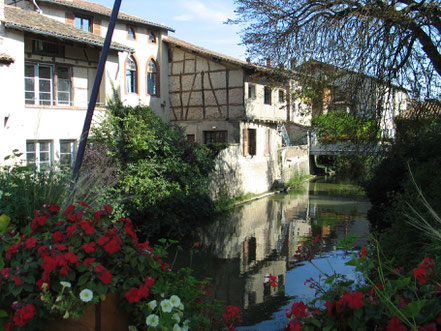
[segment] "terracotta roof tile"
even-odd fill
[[[104,38],[101,37],[55,20],[38,13],[11,6],[5,6],[5,26],[9,28],[13,28],[18,30],[31,32],[37,34],[45,35],[67,40],[69,40],[102,47],[104,43]],[[120,51],[132,51],[131,48],[120,43],[112,42],[111,47],[112,49]]]
[[[234,64],[247,68],[262,71],[269,72],[273,72],[277,69],[275,68],[262,66],[258,65],[222,54],[200,47],[170,36],[165,36],[163,40],[168,43],[175,46],[179,47],[184,48],[198,54],[203,55],[214,58]]]
[[[0,63],[9,64],[15,62],[14,58],[13,58],[7,54],[3,53],[0,53]]]
[[[79,9],[108,16],[110,17],[111,13],[112,13],[112,9],[92,2],[81,0],[39,0],[42,2],[46,2],[60,5]],[[134,22],[148,25],[167,30],[174,32],[175,30],[172,28],[136,17],[125,13],[119,12],[118,19],[130,21]]]

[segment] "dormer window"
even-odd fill
[[[128,26],[127,29],[127,38],[132,40],[136,40],[136,35],[135,28],[132,26]]]
[[[157,40],[156,33],[152,31],[150,31],[149,35],[148,39],[149,37],[149,42],[152,43],[156,44]]]
[[[93,27],[92,21],[90,18],[81,16],[75,16],[75,27],[84,31],[91,32],[92,32],[92,25]]]

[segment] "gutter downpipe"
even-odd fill
[[[96,76],[90,98],[79,145],[72,174],[71,181],[70,194],[67,201],[68,206],[72,201],[75,190],[75,185],[78,179],[79,172],[83,161],[84,153],[88,137],[99,90],[102,80],[105,64],[107,60],[109,50],[121,3],[122,0],[115,0],[105,40],[99,62]]]

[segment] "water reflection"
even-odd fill
[[[213,278],[213,294],[215,298],[240,307],[243,314],[243,330],[281,330],[286,322],[284,311],[296,297],[304,298],[305,290],[304,281],[314,273],[308,264],[299,264],[295,257],[296,248],[308,237],[320,234],[324,239],[326,251],[334,251],[339,240],[350,234],[362,234],[368,232],[368,223],[365,216],[370,205],[367,200],[358,196],[356,188],[353,186],[321,182],[306,183],[298,192],[261,199],[242,206],[226,219],[219,219],[207,228],[202,229],[200,235],[203,248],[195,261],[193,266],[200,275]],[[350,274],[351,270],[344,265],[347,256],[338,251],[328,256],[328,260],[337,272]],[[279,286],[273,289],[268,282],[270,274],[276,276]],[[362,240],[355,244],[362,245]],[[317,258],[317,263],[324,259]]]

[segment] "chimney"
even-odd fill
[[[266,59],[267,67],[272,67],[272,59],[271,58],[268,58]]]

